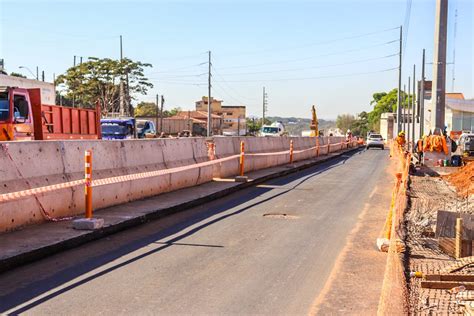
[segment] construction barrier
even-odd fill
[[[381,295],[378,307],[378,315],[407,315],[409,310],[409,299],[403,259],[405,249],[403,223],[404,214],[408,204],[408,200],[407,191],[409,183],[409,171],[411,160],[411,154],[403,150],[395,141],[390,144],[390,153],[392,162],[395,166],[395,183],[393,189],[391,202],[387,217],[381,237],[377,241],[377,245],[380,250],[388,253]]]
[[[285,164],[289,161],[291,140],[294,146],[293,155],[294,161],[302,160],[357,145],[355,142],[346,142],[343,137],[290,137],[216,137],[210,142],[204,138],[158,139],[111,141],[37,141],[0,143],[0,161],[2,176],[0,183],[0,232],[11,230],[24,225],[49,220],[56,220],[84,213],[88,208],[82,187],[88,188],[87,181],[91,179],[89,188],[94,191],[88,194],[95,210],[211,181],[216,177],[226,177],[238,175],[241,170],[246,173],[252,171]],[[84,163],[84,153],[87,149],[92,151],[94,165],[93,176],[84,176],[84,167],[87,175],[87,163],[92,167],[92,161]],[[240,164],[240,143],[245,140],[245,164]],[[330,140],[335,145],[328,146]]]

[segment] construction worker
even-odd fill
[[[401,131],[398,135],[396,139],[396,143],[397,142],[399,146],[404,147],[406,142],[405,136],[405,132],[403,131]]]

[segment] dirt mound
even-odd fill
[[[474,194],[474,162],[471,162],[457,171],[451,174],[442,177],[448,182],[455,187],[459,195],[464,196],[464,197],[468,195]]]

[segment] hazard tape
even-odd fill
[[[207,166],[235,159],[241,155],[234,155],[228,157],[212,160],[191,165],[161,170],[114,177],[92,180],[92,187],[95,187],[110,184],[154,177],[169,174],[176,172],[185,171]],[[11,201],[31,196],[35,196],[37,194],[46,193],[68,188],[74,187],[86,184],[86,180],[83,179],[73,181],[41,187],[8,193],[0,194],[0,203]]]
[[[219,163],[230,161],[234,159],[240,158],[240,154],[230,156],[185,166],[146,172],[127,175],[118,176],[92,180],[91,187],[97,187],[105,185],[149,178],[171,174],[176,172],[180,172],[213,165]],[[51,185],[8,193],[0,194],[0,203],[7,202],[39,194],[70,188],[87,184],[85,179],[78,180]],[[265,153],[245,153],[244,156],[265,156],[284,155],[289,154],[289,150],[284,151]],[[293,151],[297,154],[308,151],[314,151],[317,147],[315,146],[310,148]],[[327,147],[330,145],[340,145],[344,143],[320,145],[319,148]]]

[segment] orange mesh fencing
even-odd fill
[[[403,216],[407,206],[408,198],[406,193],[408,188],[411,154],[403,150],[395,141],[390,144],[391,159],[393,164],[395,164],[395,184],[392,193],[392,198],[389,210],[382,234],[382,238],[377,241],[380,249],[388,252],[386,265],[382,289],[378,307],[378,315],[405,315],[409,313],[408,302],[408,291],[403,260],[403,254],[405,250],[403,241],[404,239]]]

